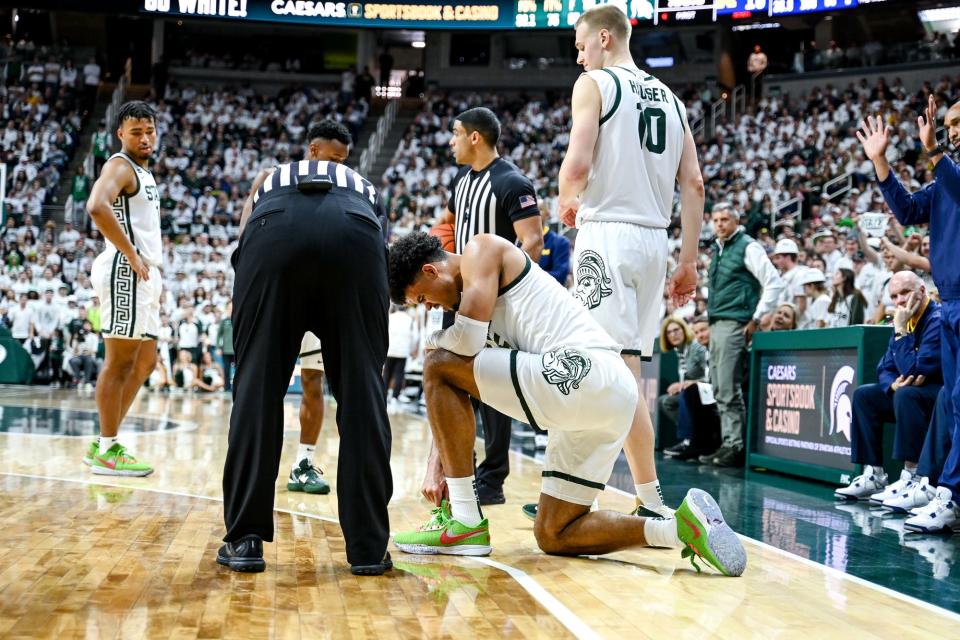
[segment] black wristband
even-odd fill
[[[936,147],[929,151],[924,150],[927,156],[932,156],[944,154],[946,153],[946,149],[942,143],[938,143]]]

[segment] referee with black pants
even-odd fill
[[[447,210],[438,222],[454,224],[455,252],[459,254],[473,236],[485,233],[495,234],[519,245],[535,263],[539,263],[543,247],[543,230],[535,191],[532,182],[520,173],[516,166],[499,157],[496,147],[501,133],[500,121],[490,109],[479,107],[462,112],[454,121],[450,145],[457,164],[462,166],[452,184],[452,196],[447,204]],[[477,494],[481,505],[504,504],[503,483],[509,472],[509,449],[511,433],[511,418],[474,399],[474,409],[479,411],[485,440],[485,458],[476,471]],[[444,314],[444,327],[452,326],[455,314]]]
[[[302,161],[279,166],[257,191],[248,223],[241,222],[241,241],[233,257],[235,272],[233,323],[237,370],[223,483],[226,533],[216,561],[237,571],[264,571],[262,541],[273,541],[274,495],[283,439],[283,401],[305,331],[312,331],[320,338],[330,387],[338,403],[337,422],[340,435],[338,478],[339,517],[346,544],[347,559],[354,574],[377,575],[392,567],[386,549],[389,530],[387,504],[392,494],[390,460],[391,438],[381,375],[388,347],[388,293],[386,251],[382,224],[378,218],[379,197],[371,183],[344,165],[322,161]]]

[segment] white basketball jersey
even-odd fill
[[[665,228],[669,225],[686,124],[683,105],[666,85],[654,77],[634,67],[616,66],[586,72],[599,86],[602,103],[599,133],[587,186],[581,196],[581,205],[577,217],[577,224],[588,221],[604,221],[627,222],[654,228]]]
[[[573,296],[551,276],[527,258],[525,270],[511,283],[500,289],[489,329],[489,340],[496,346],[510,348],[530,353],[546,353],[562,347],[574,347],[608,349],[619,351],[621,347]]]
[[[111,160],[117,157],[123,158],[133,167],[137,180],[137,191],[132,195],[120,194],[112,205],[114,216],[144,261],[149,264],[158,267],[162,266],[162,241],[160,227],[160,200],[155,180],[151,172],[141,167],[124,153],[120,152],[111,156]],[[106,240],[107,250],[117,251],[116,247]]]

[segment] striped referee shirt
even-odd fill
[[[254,195],[254,204],[264,195],[274,189],[298,184],[299,180],[304,177],[314,175],[325,175],[330,179],[335,187],[351,189],[363,195],[376,207],[379,202],[378,192],[372,183],[355,171],[345,165],[328,161],[314,161],[302,160],[300,161],[279,165],[273,173],[264,182]]]
[[[513,226],[516,221],[540,214],[533,183],[520,172],[517,167],[502,158],[497,158],[481,171],[473,171],[470,166],[463,166],[453,182],[452,195],[446,206],[455,215],[455,253],[461,253],[469,240],[476,235],[486,233],[497,235],[516,244],[517,236]]]

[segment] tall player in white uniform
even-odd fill
[[[579,227],[575,248],[576,296],[599,322],[623,347],[622,353],[639,386],[641,360],[650,358],[658,331],[668,255],[666,229],[670,223],[675,187],[679,181],[681,205],[682,237],[680,260],[670,282],[669,293],[677,306],[687,303],[697,284],[696,258],[704,203],[704,189],[694,140],[687,123],[683,106],[667,86],[635,65],[629,50],[630,23],[618,6],[604,5],[587,10],[576,23],[578,61],[585,69],[573,88],[570,144],[559,173],[559,213],[564,224]],[[640,394],[630,433],[624,447],[636,488],[639,514],[670,513],[663,505],[654,459],[654,432],[646,402]]]
[[[620,346],[563,287],[510,242],[487,233],[475,236],[460,255],[444,252],[437,238],[417,231],[399,239],[390,250],[390,296],[398,304],[424,304],[458,312],[452,326],[429,336],[423,376],[429,420],[436,446],[430,456],[427,485],[447,488],[430,497],[438,504],[430,521],[417,530],[395,534],[394,542],[403,552],[427,554],[488,555],[492,550],[488,523],[481,512],[473,474],[475,426],[471,396],[512,417],[550,431],[534,533],[542,551],[560,555],[601,554],[635,546],[683,548],[685,557],[696,553],[726,575],[741,575],[747,558],[737,536],[725,523],[715,500],[701,490],[691,489],[676,513],[677,519],[640,517],[611,511],[590,512],[591,505],[608,480],[631,426],[638,396],[636,381],[619,354]]]
[[[323,375],[324,369],[320,339],[310,331],[303,335],[299,357],[300,361],[302,394],[299,416],[301,431],[298,452],[287,482],[288,490],[322,495],[330,493],[330,485],[323,477],[322,471],[315,465],[314,456],[323,421],[325,408]],[[350,132],[345,126],[333,120],[326,119],[310,127],[307,132],[307,150],[305,160],[344,163],[349,156],[352,139]],[[263,169],[255,179],[243,208],[240,227],[241,232],[253,209],[255,194],[275,169]]]
[[[106,250],[93,261],[91,283],[101,303],[102,332],[106,353],[105,364],[97,379],[96,394],[100,425],[100,437],[90,445],[84,460],[96,475],[146,476],[153,472],[153,467],[139,461],[117,441],[118,430],[136,395],[155,367],[160,319],[162,249],[158,193],[155,181],[147,166],[156,144],[155,113],[149,105],[140,101],[130,101],[120,107],[117,117],[117,134],[123,149],[109,158],[93,187],[87,203],[87,211],[106,240]]]

